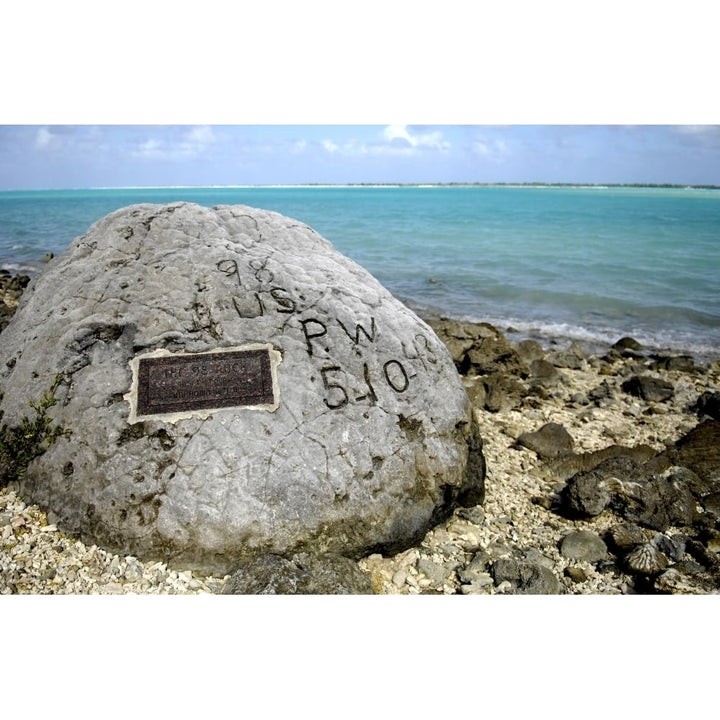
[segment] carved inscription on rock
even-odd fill
[[[153,416],[171,420],[233,407],[246,407],[274,411],[279,405],[276,368],[280,361],[280,353],[268,345],[251,345],[192,354],[173,354],[166,351],[158,351],[133,359],[131,366],[133,370],[133,382],[130,392],[126,397],[131,406],[130,423]]]

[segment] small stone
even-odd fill
[[[569,578],[575,583],[577,584],[585,582],[588,578],[587,579],[587,575],[583,569],[577,566],[567,566],[564,571],[564,575]]]
[[[629,569],[634,572],[648,575],[652,575],[660,572],[666,568],[669,564],[668,558],[651,543],[644,543],[637,546],[626,556],[625,561]]]
[[[418,572],[423,573],[430,582],[431,584],[440,585],[446,581],[452,573],[452,571],[442,565],[440,565],[426,558],[420,558],[417,563]]]
[[[405,583],[408,575],[407,570],[401,569],[394,573],[392,580],[393,584],[398,588],[402,587]]]
[[[583,560],[592,563],[601,561],[607,558],[607,547],[604,542],[596,533],[590,531],[582,530],[572,532],[566,535],[562,540],[560,544],[560,552],[562,556],[572,560]]]
[[[498,588],[504,587],[504,583],[508,582],[512,591],[517,594],[560,594],[562,590],[561,583],[551,570],[541,565],[517,560],[513,558],[500,558],[493,563],[491,573]]]

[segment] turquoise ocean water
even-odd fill
[[[577,339],[592,347],[611,343],[628,334],[650,347],[694,354],[699,357],[720,357],[720,190],[671,188],[454,186],[237,187],[0,191],[0,267],[32,273],[43,267],[40,261],[47,252],[58,254],[77,236],[110,211],[139,202],[163,203],[181,200],[205,205],[242,204],[277,211],[306,223],[378,278],[391,292],[417,309],[434,310],[455,318],[491,322],[502,329],[515,328],[510,338]]]

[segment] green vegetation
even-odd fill
[[[0,488],[12,481],[20,479],[26,471],[29,463],[44,452],[60,436],[68,437],[71,431],[53,424],[52,419],[47,414],[48,409],[56,404],[55,393],[63,377],[57,374],[49,390],[45,391],[38,402],[30,401],[29,405],[35,412],[35,416],[32,420],[26,416],[22,418],[20,426],[10,428],[5,424],[0,425]]]

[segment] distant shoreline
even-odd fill
[[[0,189],[0,193],[31,192],[112,191],[124,190],[221,189],[304,188],[376,188],[387,187],[391,188],[406,187],[426,188],[445,187],[492,187],[515,188],[578,188],[615,189],[668,189],[691,190],[720,190],[720,185],[701,185],[665,183],[578,183],[533,181],[535,182],[428,182],[424,183],[382,182],[338,183],[256,184],[220,185],[127,186],[78,187],[48,188],[8,188]]]

